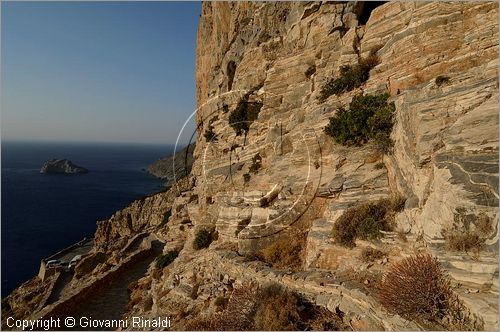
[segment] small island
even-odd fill
[[[76,165],[67,159],[51,159],[44,164],[41,169],[39,173],[50,174],[81,174],[88,173],[88,169]]]

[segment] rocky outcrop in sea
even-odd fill
[[[50,174],[84,174],[89,172],[86,168],[76,165],[71,161],[67,159],[51,159],[44,164],[41,169],[39,173]]]

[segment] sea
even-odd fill
[[[145,169],[156,160],[173,152],[173,145],[118,144],[102,143],[1,142],[1,297],[5,297],[15,288],[36,275],[40,265],[40,260],[86,237],[93,236],[96,229],[96,221],[107,219],[116,211],[125,207],[133,201],[142,197],[163,190],[162,181],[148,174]],[[89,174],[41,174],[40,169],[45,162],[53,158],[64,158],[89,170]]]

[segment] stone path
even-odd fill
[[[59,285],[55,285],[53,295],[50,300],[52,304],[44,307],[40,312],[36,313],[34,317],[39,318],[58,317],[62,319],[69,317],[75,318],[76,325],[72,330],[104,330],[106,327],[92,326],[84,327],[80,326],[80,318],[85,317],[89,320],[120,320],[126,312],[129,300],[129,292],[128,288],[129,284],[143,277],[158,254],[162,253],[165,244],[157,239],[156,236],[150,236],[145,243],[144,247],[128,257],[123,262],[95,280],[84,285],[78,290],[59,299],[57,294],[61,294],[61,290],[64,289],[65,281],[68,276],[61,276]]]
[[[126,273],[122,273],[106,286],[102,287],[102,291],[93,293],[86,302],[81,304],[80,308],[73,315],[77,321],[82,317],[102,320],[117,319],[121,319],[126,311],[129,297],[128,285],[132,282],[137,280],[144,276],[149,266],[156,256],[155,251],[129,268]],[[99,328],[94,327],[86,329],[79,326],[74,330],[99,330]],[[106,330],[105,327],[100,330]]]
[[[60,298],[60,296],[62,292],[66,286],[71,280],[73,276],[73,272],[63,270],[55,285],[45,305],[48,305],[57,302]]]

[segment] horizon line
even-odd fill
[[[169,142],[154,142],[120,141],[91,141],[81,140],[83,141],[75,140],[66,140],[44,139],[37,139],[29,138],[25,139],[15,138],[0,138],[0,144],[7,143],[46,143],[78,144],[107,144],[120,145],[118,144],[127,145],[156,145],[171,146],[175,146],[175,142],[167,143]],[[179,142],[179,145],[183,147],[188,145],[188,142]]]

